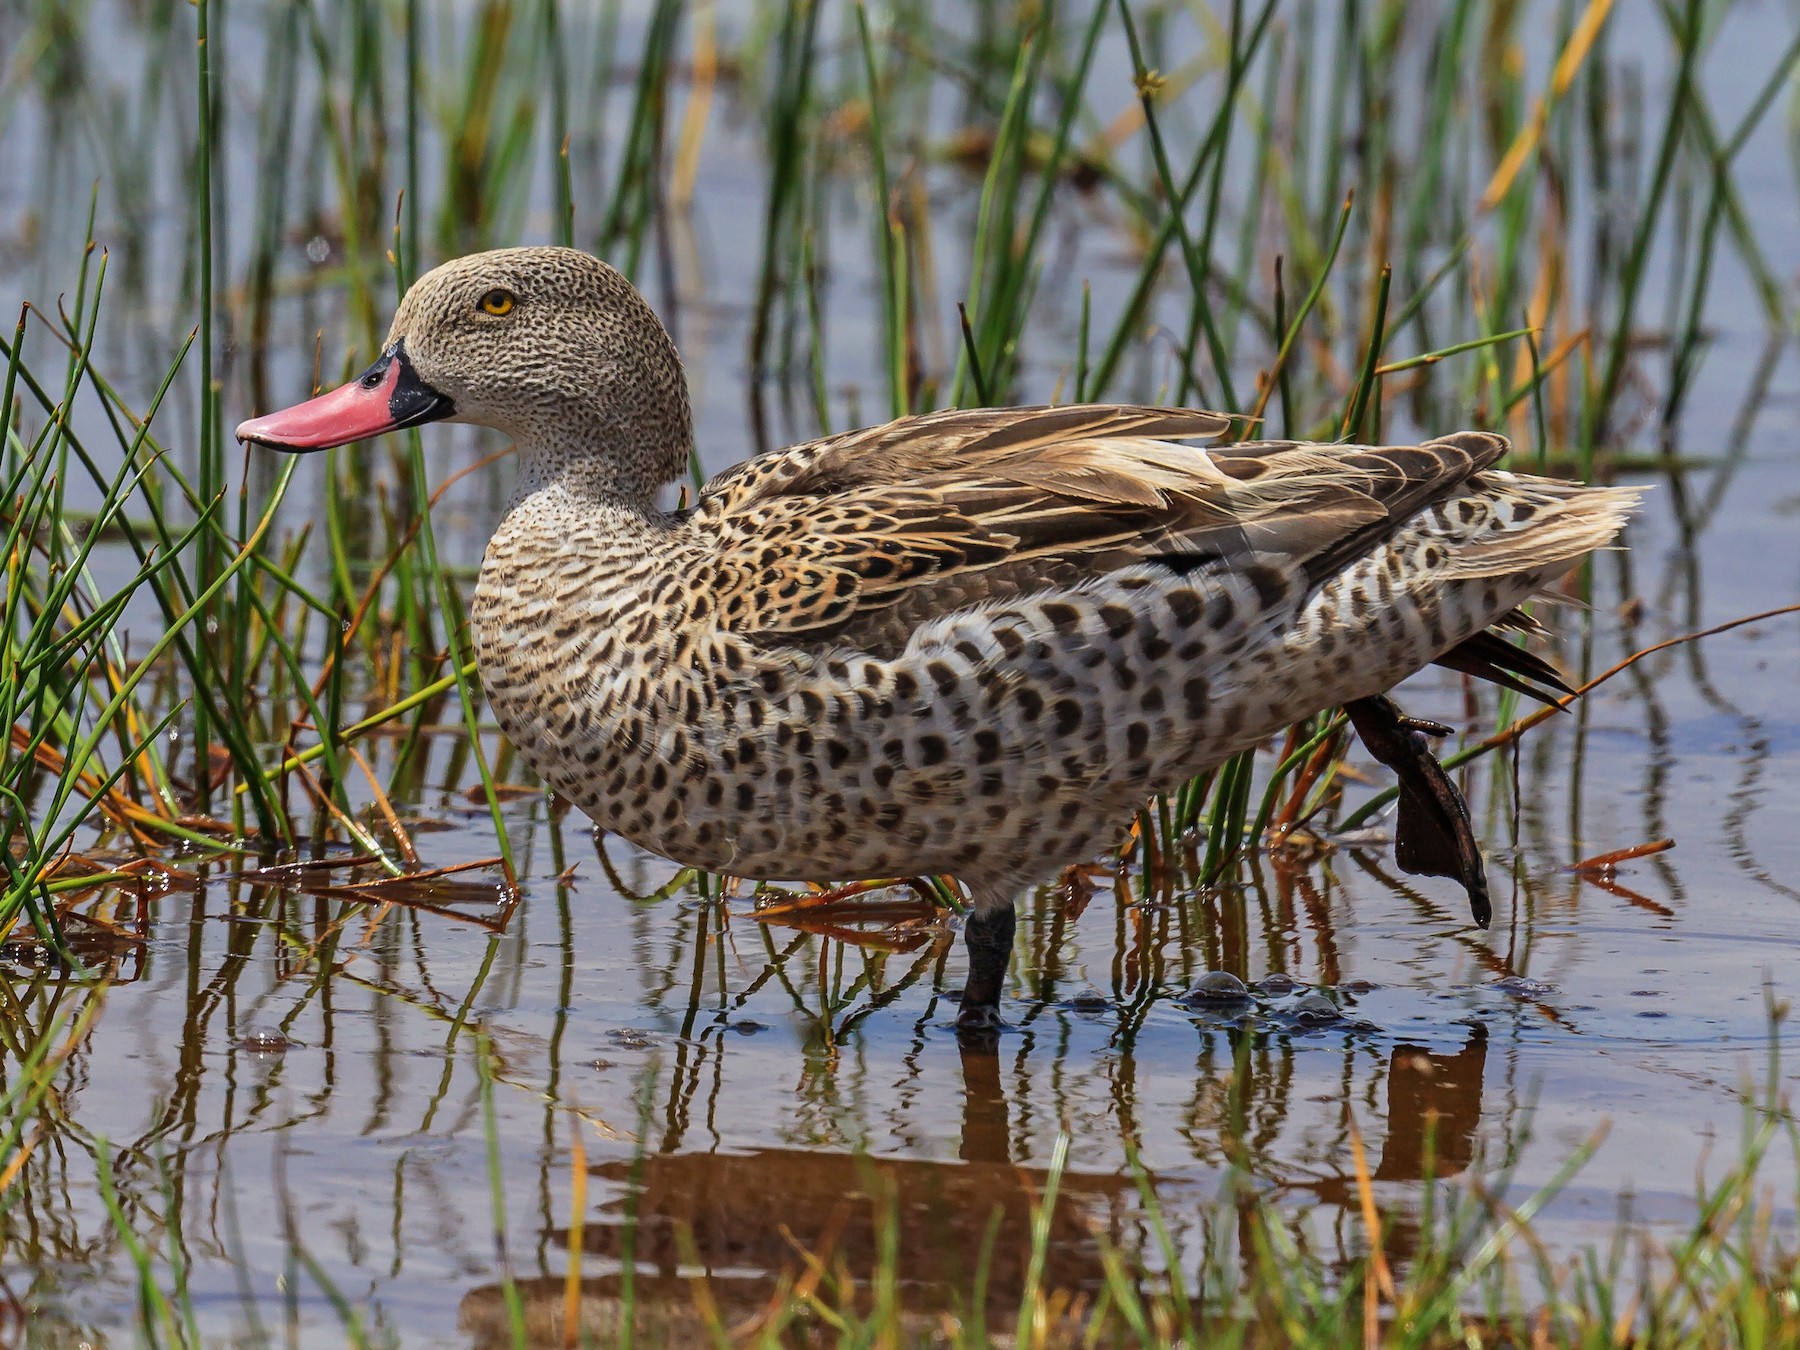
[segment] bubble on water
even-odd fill
[[[1536,998],[1560,992],[1558,985],[1523,976],[1509,975],[1495,980],[1489,986],[1497,991],[1525,998]]]
[[[655,1044],[654,1037],[643,1031],[633,1028],[618,1028],[607,1032],[607,1038],[612,1044],[622,1049],[648,1049]]]
[[[753,1035],[766,1029],[766,1025],[752,1019],[740,1019],[730,1023],[730,1029],[737,1034],[746,1036]]]
[[[1209,971],[1198,979],[1187,996],[1187,1001],[1192,1004],[1213,1006],[1237,1004],[1248,1001],[1251,995],[1249,989],[1239,977],[1227,971]]]
[[[1079,1013],[1090,1015],[1098,1014],[1107,1011],[1111,1005],[1106,996],[1094,989],[1090,988],[1076,992],[1067,1002],[1067,1006]]]
[[[1309,1025],[1321,1025],[1339,1020],[1340,1014],[1335,1004],[1321,992],[1311,991],[1302,996],[1288,1011],[1296,1021]]]
[[[309,238],[305,245],[305,252],[309,261],[316,265],[321,265],[329,259],[331,252],[330,242],[323,234],[318,234]]]
[[[1301,987],[1297,981],[1285,973],[1275,972],[1265,977],[1255,984],[1254,988],[1260,993],[1279,996],[1293,993]]]
[[[245,1031],[233,1044],[238,1048],[258,1055],[279,1055],[299,1045],[277,1027],[257,1026]]]

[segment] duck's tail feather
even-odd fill
[[[1490,473],[1485,480],[1493,490],[1488,502],[1497,528],[1485,528],[1478,539],[1467,540],[1455,548],[1446,566],[1445,575],[1467,578],[1506,576],[1570,562],[1612,544],[1640,499],[1640,490],[1632,487],[1596,487],[1528,476]]]

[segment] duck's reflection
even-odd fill
[[[1470,1170],[1479,1146],[1488,1046],[1488,1028],[1479,1022],[1466,1025],[1467,1038],[1459,1048],[1446,1052],[1406,1043],[1393,1047],[1387,1063],[1385,1131],[1379,1157],[1369,1176],[1372,1185],[1452,1179]],[[1404,1267],[1418,1250],[1422,1236],[1420,1217],[1410,1204],[1393,1204],[1399,1195],[1375,1193],[1384,1213],[1380,1239],[1384,1255],[1391,1266]],[[1321,1204],[1353,1211],[1361,1206],[1361,1184],[1352,1169],[1281,1188],[1289,1193],[1308,1192]],[[1416,1198],[1417,1190],[1398,1194]]]
[[[890,1262],[907,1317],[926,1327],[948,1308],[968,1311],[972,1291],[980,1287],[990,1316],[1016,1313],[1031,1259],[1034,1215],[1048,1178],[1045,1170],[1009,1162],[1009,1115],[995,1051],[963,1050],[963,1120],[958,1162],[873,1157],[856,1153],[770,1148],[738,1153],[671,1153],[599,1163],[589,1171],[611,1196],[584,1228],[580,1245],[584,1266],[616,1267],[631,1259],[640,1327],[705,1340],[689,1276],[698,1268],[707,1274],[710,1295],[724,1324],[737,1327],[767,1307],[783,1275],[802,1279],[810,1266],[826,1284],[842,1280],[868,1292],[874,1272]],[[1052,1213],[1043,1277],[1050,1288],[1097,1289],[1101,1280],[1100,1241],[1121,1245],[1130,1235],[1136,1186],[1130,1175],[1068,1171],[1060,1178],[1058,1203]],[[621,1323],[622,1279],[612,1273],[581,1281],[581,1334],[604,1338]],[[480,1346],[510,1344],[508,1312],[499,1286],[485,1286],[467,1295],[461,1318]],[[551,1277],[522,1284],[533,1343],[559,1336],[567,1298],[564,1279]],[[557,1228],[552,1242],[567,1247],[571,1234]]]
[[[872,1157],[849,1152],[772,1147],[744,1152],[671,1152],[603,1162],[589,1169],[596,1189],[607,1195],[581,1233],[580,1268],[600,1272],[580,1280],[581,1334],[605,1338],[618,1329],[624,1291],[619,1269],[630,1261],[639,1328],[698,1342],[709,1334],[697,1319],[693,1276],[702,1273],[721,1324],[743,1328],[770,1306],[785,1278],[859,1290],[866,1300],[876,1270],[892,1269],[900,1304],[925,1327],[944,1311],[971,1312],[976,1291],[991,1318],[1016,1313],[1030,1266],[1034,1215],[1049,1176],[1042,1167],[1013,1163],[1014,1138],[998,1053],[968,1047],[962,1052],[962,1120],[957,1162]],[[1382,1136],[1375,1183],[1452,1176],[1469,1168],[1479,1144],[1488,1030],[1475,1023],[1460,1046],[1447,1051],[1404,1043],[1392,1047],[1384,1065],[1386,1117],[1360,1126]],[[1132,1248],[1149,1239],[1137,1181],[1128,1171],[1093,1173],[1071,1168],[1061,1178],[1043,1273],[1046,1288],[1078,1294],[1102,1289],[1102,1245]],[[1269,1186],[1240,1189],[1243,1221],[1274,1193],[1309,1192],[1320,1202],[1358,1213],[1361,1199],[1348,1148],[1333,1150],[1342,1174],[1283,1175],[1265,1139],[1221,1138],[1220,1156],[1249,1161]],[[1212,1190],[1188,1177],[1150,1177],[1183,1259],[1202,1259],[1181,1237],[1195,1232],[1193,1217],[1212,1203]],[[532,1341],[560,1338],[568,1288],[561,1276],[547,1276],[521,1284]],[[479,1346],[508,1344],[511,1334],[503,1291],[490,1284],[467,1295],[461,1316]],[[1404,1262],[1417,1245],[1417,1223],[1398,1213],[1385,1228],[1389,1260]],[[1292,1101],[1292,1064],[1252,1074],[1246,1089]],[[1270,1118],[1263,1103],[1239,1116],[1245,1136],[1265,1130]],[[551,1245],[568,1247],[569,1231],[554,1229]],[[1345,1054],[1369,1065],[1366,1047]]]
[[[1464,1173],[1474,1160],[1481,1121],[1482,1089],[1486,1069],[1488,1033],[1485,1024],[1473,1023],[1463,1046],[1451,1053],[1434,1052],[1424,1047],[1401,1044],[1390,1055],[1387,1083],[1387,1132],[1373,1178],[1377,1181],[1417,1181],[1429,1176],[1444,1178]]]
[[[964,1084],[963,1119],[959,1155],[963,1162],[975,1164],[1007,1164],[1010,1160],[1010,1138],[1009,1115],[1001,1084],[999,1055],[996,1048],[963,1045],[961,1057]]]

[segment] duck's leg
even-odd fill
[[[1475,841],[1465,800],[1428,747],[1426,736],[1447,736],[1452,729],[1439,724],[1406,717],[1384,694],[1347,703],[1343,706],[1362,742],[1376,759],[1395,773],[1400,783],[1394,857],[1400,869],[1410,874],[1443,876],[1460,881],[1467,893],[1475,923],[1485,930],[1492,915],[1482,858]]]
[[[1003,1026],[998,1007],[1010,961],[1016,922],[1014,905],[1010,899],[996,901],[991,897],[978,897],[965,922],[965,943],[968,951],[969,967],[957,1020],[959,1035],[991,1036]]]

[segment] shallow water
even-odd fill
[[[665,1308],[673,1337],[695,1334],[687,1272],[704,1265],[729,1322],[762,1304],[797,1243],[867,1269],[879,1239],[862,1196],[892,1190],[908,1308],[952,1307],[998,1211],[988,1289],[994,1309],[1017,1308],[1030,1205],[1065,1134],[1069,1159],[1050,1257],[1053,1284],[1092,1289],[1100,1279],[1094,1232],[1139,1244],[1146,1214],[1127,1156],[1139,1158],[1185,1265],[1199,1262],[1203,1220],[1219,1202],[1278,1207],[1325,1254],[1352,1257],[1353,1131],[1367,1141],[1377,1200],[1393,1210],[1389,1259],[1404,1259],[1429,1156],[1440,1176],[1484,1178],[1517,1204],[1604,1125],[1598,1152],[1534,1223],[1557,1253],[1611,1234],[1621,1209],[1671,1232],[1694,1216],[1694,1181],[1733,1159],[1745,1095],[1766,1078],[1772,1033],[1793,1061],[1791,1027],[1770,1028],[1770,1004],[1800,994],[1791,954],[1800,940],[1800,716],[1791,704],[1800,622],[1787,615],[1647,658],[1526,739],[1516,767],[1499,755],[1464,773],[1495,888],[1493,928],[1475,931],[1452,883],[1402,878],[1382,842],[1251,862],[1241,883],[1140,901],[1103,871],[1083,896],[1050,886],[1026,901],[997,1054],[961,1049],[951,1027],[963,961],[951,926],[901,894],[887,910],[810,930],[754,919],[747,895],[719,901],[686,886],[647,901],[677,870],[525,795],[507,807],[524,892],[509,905],[489,868],[450,877],[405,906],[359,904],[323,875],[185,863],[202,885],[110,900],[100,912],[142,940],[114,950],[104,994],[23,962],[9,969],[10,1047],[96,995],[105,1001],[72,1054],[9,1213],[0,1276],[44,1345],[130,1339],[137,1280],[100,1195],[95,1156],[106,1140],[125,1211],[145,1232],[177,1227],[198,1325],[223,1340],[260,1320],[301,1343],[341,1344],[340,1317],[298,1251],[381,1332],[416,1345],[507,1343],[489,1169],[503,1190],[505,1260],[526,1293],[528,1324],[547,1337],[565,1292],[577,1132],[585,1165],[583,1316],[604,1327],[617,1302],[624,1216],[635,1213],[639,1303]],[[1567,668],[1593,675],[1652,642],[1793,601],[1800,574],[1800,359],[1777,347],[1757,401],[1750,374],[1764,355],[1741,270],[1721,259],[1713,342],[1673,453],[1710,462],[1624,479],[1655,486],[1622,551],[1595,560],[1590,610],[1553,614]],[[742,378],[747,277],[731,222],[756,208],[756,140],[728,118],[709,132],[699,234],[682,334],[710,468],[747,449]],[[493,833],[452,757],[455,729],[433,755],[439,789],[404,807],[428,865],[489,859]],[[1496,701],[1437,671],[1405,686],[1405,707],[1479,737],[1495,727]],[[1781,136],[1757,137],[1740,184],[1762,219],[1792,219],[1794,193]],[[481,482],[449,499],[439,540],[463,564],[476,559],[498,496]],[[1711,79],[1729,93],[1728,62],[1785,36],[1783,16],[1756,11],[1726,32]],[[1670,836],[1676,846],[1597,880],[1568,870],[1578,859]],[[1777,1152],[1764,1172],[1783,1223],[1795,1222],[1796,1166]],[[42,236],[0,269],[9,295],[52,266]],[[276,383],[300,383],[305,316],[291,308]],[[1208,970],[1249,981],[1251,998],[1223,1004],[1190,996]],[[1093,241],[1076,250],[1096,284],[1121,284],[1130,267]],[[1794,232],[1770,227],[1763,242],[1780,277],[1800,266]],[[1655,30],[1640,22],[1620,42],[1655,66]],[[130,318],[147,335],[167,327],[154,294]],[[468,463],[471,441],[448,433],[433,442]],[[1058,374],[1049,357],[1032,375],[1045,395]]]

